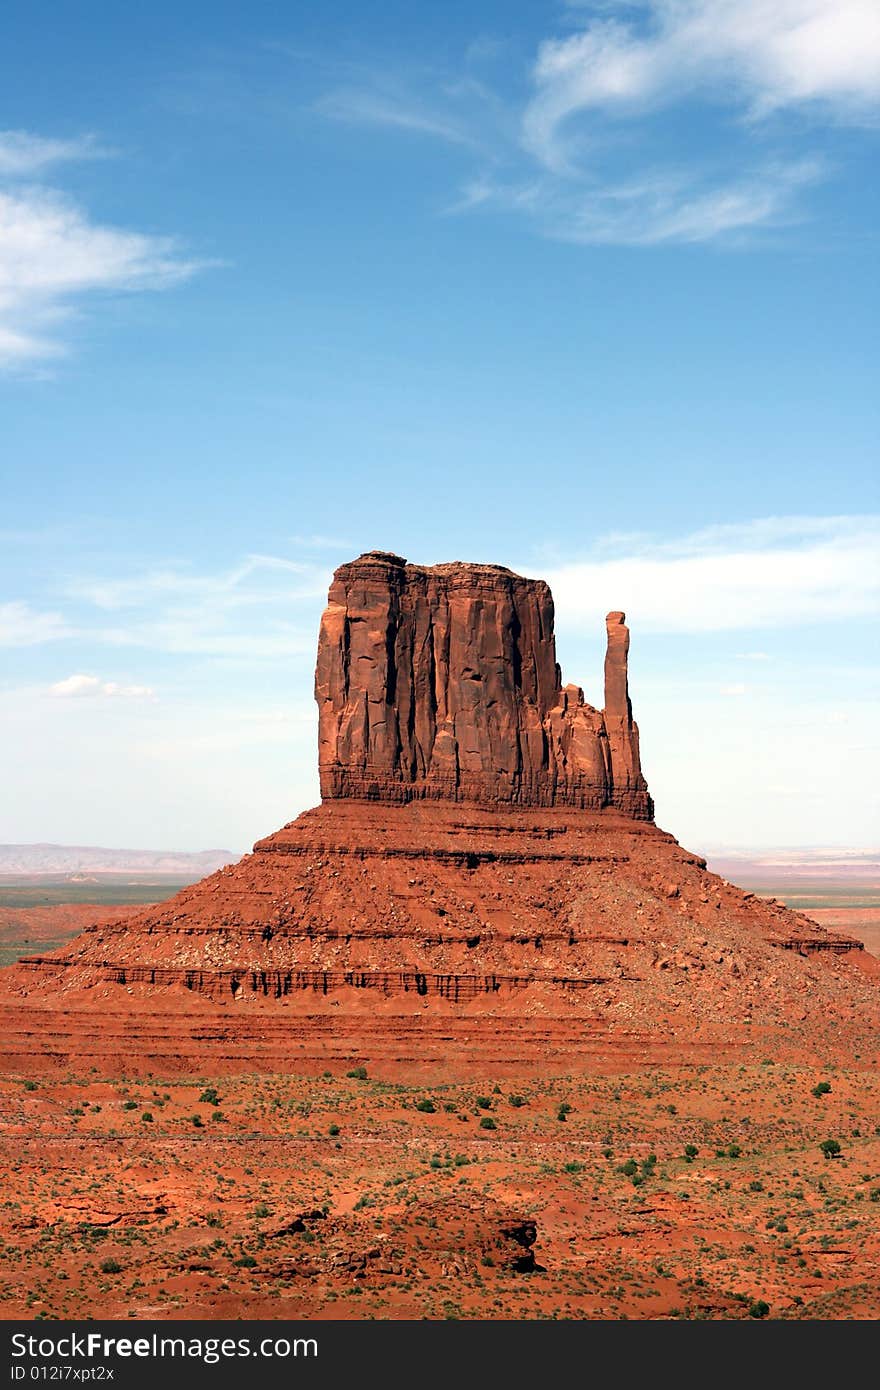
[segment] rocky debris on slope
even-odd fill
[[[605,711],[592,708],[577,685],[563,686],[555,652],[553,595],[544,581],[525,579],[500,566],[455,563],[424,568],[383,552],[372,552],[336,570],[320,629],[315,691],[320,713],[319,766],[323,798],[355,797],[394,802],[430,798],[541,806],[614,807],[634,817],[650,819],[654,811],[639,762],[638,734],[627,691],[628,634],[622,613],[609,614]]]
[[[398,1057],[451,1055],[458,1043],[473,1050],[478,1018],[493,1020],[492,1057],[566,1055],[630,1040],[641,1049],[728,1041],[736,1028],[810,1039],[868,1025],[876,1017],[878,964],[857,942],[726,883],[653,822],[627,686],[628,634],[621,611],[608,614],[604,711],[587,705],[579,688],[562,685],[555,654],[552,598],[546,585],[495,566],[448,564],[425,569],[377,551],[337,570],[321,629],[316,677],[323,803],[255,845],[253,853],[149,910],[88,930],[62,950],[25,959],[3,975],[19,1013],[3,1021],[10,1058],[36,1048],[33,1008],[56,1010],[40,1054],[78,1047],[66,1034],[90,1008],[102,1011],[102,1030],[87,1030],[93,1055],[126,1045],[128,1022],[108,998],[112,991],[134,1012],[155,1007],[150,1061],[196,1046],[192,1037],[177,1043],[180,1017],[228,1018],[201,1029],[199,1045],[223,1052],[233,1069],[272,1048],[316,1056],[331,1045],[358,1054],[365,1039]],[[257,1014],[276,1008],[287,1015],[282,1042]],[[419,1037],[406,1018],[419,1010]]]

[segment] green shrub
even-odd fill
[[[480,1121],[480,1128],[487,1130],[494,1130],[497,1128],[495,1120],[489,1116],[485,1116]]]
[[[209,1086],[204,1089],[199,1097],[199,1103],[215,1106],[219,1105],[220,1101],[219,1093],[215,1087]]]
[[[430,1098],[425,1097],[418,1100],[415,1105],[416,1110],[423,1113],[435,1113],[436,1108],[433,1102]]]
[[[826,1081],[821,1081],[814,1086],[811,1093],[813,1096],[818,1098],[831,1092],[832,1088],[830,1083]]]
[[[107,1258],[101,1263],[100,1268],[103,1273],[110,1274],[120,1273],[122,1270],[122,1266],[118,1261],[113,1258]]]
[[[151,1112],[146,1111],[141,1115],[142,1122],[149,1123],[153,1122],[154,1118]]]
[[[836,1139],[827,1139],[821,1142],[820,1148],[826,1158],[832,1158],[838,1156],[841,1151],[841,1145]]]
[[[768,1304],[762,1300],[755,1300],[750,1303],[748,1312],[751,1318],[762,1319],[768,1316],[770,1309]]]
[[[331,1123],[328,1128],[328,1132],[330,1136],[337,1136],[340,1132],[340,1126],[335,1123]]]
[[[245,1268],[251,1268],[256,1266],[257,1262],[255,1258],[249,1254],[245,1254],[233,1261],[235,1266]]]
[[[346,1072],[346,1077],[359,1080],[366,1080],[368,1077],[367,1067],[360,1065]]]
[[[478,1096],[476,1099],[477,1106],[482,1109],[489,1109],[492,1105],[491,1097],[487,1096]]]

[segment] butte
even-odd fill
[[[336,570],[320,629],[316,675],[321,803],[255,845],[251,854],[152,909],[93,927],[54,954],[26,958],[1,977],[2,1051],[7,1067],[50,1068],[85,1058],[99,1071],[151,1072],[313,1069],[334,1061],[369,1061],[378,1074],[468,1074],[634,1066],[770,1055],[848,1057],[877,1029],[880,964],[856,942],[729,884],[655,824],[628,689],[629,634],[620,611],[608,615],[603,709],[593,708],[576,685],[563,685],[555,650],[553,600],[547,585],[496,566],[457,563],[423,567],[374,551]]]

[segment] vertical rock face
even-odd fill
[[[599,808],[609,805],[640,819],[652,819],[654,809],[639,767],[638,739],[627,692],[628,633],[620,613],[609,615],[605,714],[586,704],[580,688],[563,685],[556,660],[552,595],[544,581],[525,579],[500,566],[452,564],[421,568],[385,552],[372,552],[336,570],[320,631],[315,691],[319,707],[319,769],[323,799],[348,797],[397,802],[424,798]]]

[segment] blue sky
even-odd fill
[[[317,799],[311,682],[317,625],[332,567],[367,548],[391,548],[417,561],[490,560],[548,578],[555,589],[562,668],[599,704],[604,611],[626,606],[633,634],[632,689],[660,823],[697,846],[869,844],[877,835],[878,391],[877,139],[880,116],[880,12],[862,0],[654,0],[650,3],[239,4],[126,6],[32,2],[9,7],[0,66],[0,711],[0,840],[240,849]]]

